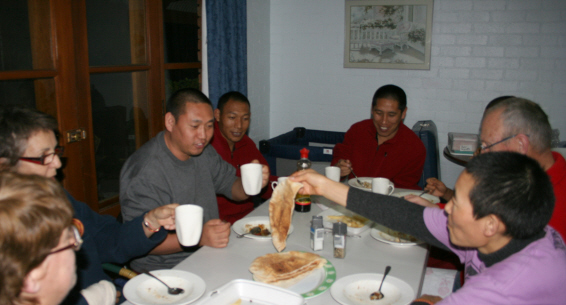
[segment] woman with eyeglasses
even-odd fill
[[[24,175],[6,172],[0,174],[0,245],[0,304],[12,305],[21,304],[59,304],[75,284],[76,280],[75,263],[75,251],[79,251],[82,241],[77,229],[73,225],[73,210],[63,190],[55,181],[38,176]]]
[[[98,214],[85,204],[74,199],[70,194],[65,192],[74,209],[74,216],[84,226],[83,247],[77,254],[77,263],[78,283],[65,300],[63,304],[81,304],[102,305],[115,303],[116,290],[109,277],[102,268],[102,263],[125,263],[134,257],[145,255],[164,240],[168,230],[175,230],[174,209],[178,204],[171,204],[157,208],[123,224],[117,222],[115,218]],[[15,171],[21,174],[38,175],[53,179],[61,165],[60,157],[63,151],[59,146],[54,132],[57,128],[57,121],[51,116],[34,109],[19,107],[0,107],[0,166],[0,170]]]

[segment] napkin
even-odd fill
[[[425,294],[439,296],[443,298],[447,296],[452,293],[457,270],[427,267],[422,288],[421,295]]]

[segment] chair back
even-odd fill
[[[418,183],[419,187],[423,188],[426,184],[426,179],[433,177],[440,179],[439,149],[438,144],[438,135],[435,123],[431,120],[426,120],[422,121],[419,121],[414,124],[412,129],[421,140],[426,148],[426,157],[422,175]]]

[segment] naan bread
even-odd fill
[[[285,288],[294,285],[317,269],[322,267],[326,263],[326,259],[322,258],[318,255],[313,253],[300,252],[296,251],[288,251],[290,252],[268,254],[257,258],[251,264],[249,269],[252,273],[255,281],[266,283]]]
[[[284,181],[278,184],[274,191],[270,201],[269,212],[272,240],[273,244],[278,252],[281,252],[286,246],[287,235],[291,225],[292,215],[294,210],[295,196],[298,191],[302,186],[302,183],[291,181],[289,179],[285,179]]]

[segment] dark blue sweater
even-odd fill
[[[122,224],[109,215],[101,215],[95,212],[83,202],[78,201],[67,193],[68,198],[75,211],[74,217],[81,221],[84,226],[83,243],[81,250],[77,252],[77,283],[62,304],[87,305],[86,300],[79,294],[81,290],[102,280],[111,281],[110,277],[103,271],[102,263],[112,263],[123,264],[136,257],[145,255],[152,249],[164,240],[167,234],[166,230],[162,230],[147,238],[144,232],[142,224],[144,215],[140,216]]]

